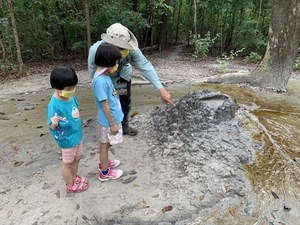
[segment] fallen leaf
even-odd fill
[[[141,203],[140,201],[138,208],[141,209],[149,208],[149,207],[146,202],[147,201],[142,201]]]
[[[7,116],[0,116],[0,119],[3,120],[9,120],[11,119]]]
[[[220,192],[218,192],[214,195],[219,198],[222,196],[222,193]]]
[[[134,170],[130,170],[132,171],[128,171],[127,174],[130,175],[134,175],[138,173]]]
[[[23,161],[18,161],[13,164],[15,165],[13,166],[18,167],[24,163]]]
[[[272,190],[271,193],[275,199],[279,199],[278,195],[274,192]]]
[[[41,137],[48,134],[49,133],[41,133],[40,136]]]
[[[19,153],[20,147],[18,144],[14,143],[15,144],[11,144],[11,146],[12,150],[16,153]]]
[[[76,210],[77,210],[81,207],[80,206],[77,202],[76,206]]]
[[[25,163],[25,166],[31,165],[31,164],[35,162],[36,161],[32,160],[30,161]]]
[[[134,176],[130,177],[122,181],[121,182],[121,183],[126,184],[128,184],[134,181],[137,177],[138,176]]]
[[[227,191],[227,190],[225,186],[222,186],[222,190],[225,194]]]
[[[16,204],[16,205],[23,200],[24,199],[19,199]]]
[[[230,214],[234,217],[235,217],[235,208],[231,207],[228,209]]]
[[[136,111],[134,112],[129,116],[132,118],[140,113]]]
[[[164,213],[172,210],[174,208],[171,206],[167,206],[163,208],[162,211]]]
[[[60,198],[60,190],[57,190],[56,193],[55,193],[57,198]]]
[[[199,196],[199,200],[202,201],[204,199],[205,195],[203,194]]]
[[[88,216],[83,215],[82,214],[82,219],[85,220],[89,219],[86,217]]]

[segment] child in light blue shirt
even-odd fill
[[[120,164],[120,160],[109,160],[108,154],[110,146],[116,144],[121,143],[123,135],[122,130],[122,122],[124,115],[122,111],[118,95],[111,80],[110,75],[115,73],[118,67],[118,62],[121,58],[121,54],[118,48],[110,44],[104,43],[98,47],[95,57],[95,64],[97,68],[94,75],[92,83],[95,104],[98,110],[98,122],[100,126],[100,141],[99,160],[100,162],[98,167],[99,173],[99,181],[105,181],[113,179],[117,179],[123,174],[122,170],[117,170],[113,169]]]

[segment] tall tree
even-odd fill
[[[197,0],[192,1],[194,2],[194,33],[197,37],[198,32],[197,29]]]
[[[16,48],[17,54],[18,63],[19,67],[19,72],[22,73],[24,68],[24,65],[21,53],[21,49],[18,35],[16,21],[14,13],[13,0],[9,0],[9,8],[11,21],[12,25],[13,33],[15,41]]]
[[[278,0],[273,0],[272,6],[271,19],[268,38],[268,46],[264,58],[258,68],[251,73],[252,80],[251,83],[257,86],[271,88],[277,91],[286,91],[288,81],[291,76],[297,53],[297,50],[300,43],[300,0],[288,0],[284,1]]]
[[[3,0],[0,0],[0,7],[3,12],[4,15],[4,7]]]
[[[134,12],[138,12],[138,0],[133,0],[132,3],[132,9]]]
[[[5,50],[2,39],[2,32],[0,29],[0,46],[1,50],[0,53],[2,54],[2,58],[1,61],[4,61],[5,57]],[[4,5],[2,0],[0,0],[0,6],[2,13],[1,11],[3,18],[5,17],[4,12]]]
[[[271,20],[269,28],[268,41],[268,46],[264,57],[261,63],[254,71],[249,74],[244,74],[241,76],[238,74],[227,74],[217,78],[209,79],[208,82],[243,83],[248,83],[253,86],[256,86],[280,92],[287,91],[287,84],[292,72],[297,53],[298,46],[300,45],[300,0],[288,0],[284,1],[278,0],[273,0],[272,3]]]
[[[59,26],[61,31],[62,41],[62,47],[63,51],[66,51],[67,49],[67,45],[68,45],[66,36],[64,27],[62,23]],[[59,18],[62,22],[65,18],[66,17],[65,12],[61,7],[60,5],[60,1],[59,0],[55,0],[55,3],[59,17]]]
[[[162,9],[163,11],[161,17],[161,23],[159,39],[159,49],[160,51],[166,49],[168,44],[167,34],[168,28],[168,7],[170,3],[170,0],[164,0],[162,5],[163,9]]]
[[[175,45],[177,45],[178,39],[178,35],[180,20],[181,12],[182,4],[182,0],[179,0],[179,6],[177,18],[176,27],[175,41]]]
[[[91,44],[91,31],[90,22],[89,7],[89,0],[84,0],[85,17],[86,21],[86,28],[87,44],[87,51],[90,48]]]

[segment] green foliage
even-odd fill
[[[229,66],[231,61],[235,58],[242,52],[244,51],[244,48],[241,49],[236,51],[231,50],[229,55],[228,57],[227,53],[223,53],[221,59],[218,59],[217,61],[219,65],[219,70],[221,73],[225,73],[229,72]]]
[[[299,70],[300,70],[300,48],[299,46],[297,55],[294,65],[294,69]]]
[[[195,58],[201,58],[206,56],[210,49],[213,45],[215,41],[219,36],[218,34],[216,37],[212,38],[210,32],[208,32],[205,36],[204,38],[201,38],[199,34],[196,36],[197,35],[192,35],[192,39],[194,44],[195,50],[193,56]]]
[[[249,61],[258,60],[256,53],[261,56],[266,48],[270,14],[271,0],[262,1],[228,0],[205,0],[197,1],[194,7],[194,1],[156,0],[147,1],[143,0],[138,1],[137,12],[132,9],[134,1],[89,0],[92,42],[99,40],[102,33],[106,31],[108,26],[119,21],[135,33],[140,43],[149,43],[153,40],[155,45],[159,37],[163,15],[167,16],[167,42],[171,44],[178,34],[179,43],[186,43],[192,39],[195,48],[194,57],[199,58],[204,57],[214,51],[223,52],[227,49],[245,49],[243,54],[248,55]],[[86,52],[86,22],[83,1],[79,0],[14,0],[14,11],[21,48],[24,62],[31,60],[55,59],[63,52],[72,54],[76,53],[82,55]],[[5,59],[0,67],[10,68],[16,61],[16,47],[9,15],[8,1],[3,1],[3,7],[0,11],[0,35],[4,50],[0,57]],[[222,68],[228,68],[231,56],[221,56]],[[187,35],[190,30],[195,31],[200,34]],[[299,56],[294,64],[298,69]],[[194,9],[196,9],[196,20],[194,23]],[[178,28],[178,33],[174,31]]]
[[[147,20],[143,18],[142,14],[136,12],[124,10],[120,10],[117,6],[111,5],[107,5],[103,7],[103,11],[98,11],[94,14],[91,17],[91,31],[94,38],[92,38],[96,40],[100,39],[101,34],[104,33],[109,26],[114,23],[119,22],[129,28],[132,32],[136,33],[142,29],[149,27]]]
[[[245,61],[248,62],[257,62],[261,60],[262,58],[260,54],[256,52],[250,52],[248,56],[245,57]]]
[[[245,48],[245,53],[248,54],[251,52],[256,52],[261,55],[265,52],[267,44],[267,35],[263,35],[263,33],[259,30],[254,28],[256,27],[257,21],[253,19],[246,21],[242,23],[240,28],[236,30],[235,34],[236,36],[236,40],[234,44],[235,49]],[[269,24],[266,25],[269,26]],[[264,28],[267,29],[269,28]]]

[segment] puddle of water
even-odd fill
[[[262,152],[257,153],[256,160],[250,164],[246,166],[250,178],[256,187],[264,187],[269,189],[275,186],[285,188],[293,183],[295,187],[298,180],[295,175],[293,179],[290,173],[294,173],[299,174],[300,146],[299,147],[300,139],[300,81],[296,81],[289,86],[289,92],[285,93],[255,92],[233,86],[223,85],[215,85],[207,84],[198,86],[202,88],[206,87],[215,91],[219,91],[229,95],[236,99],[238,103],[247,105],[251,108],[253,108],[251,112],[258,118],[258,126],[265,128],[260,133],[252,133],[253,139],[257,141],[261,140],[266,142]],[[283,184],[286,177],[289,177],[285,185]],[[250,132],[254,130],[248,126]]]
[[[269,220],[275,219],[274,213],[277,212],[276,219],[281,219],[292,224],[298,224],[300,205],[300,176],[300,131],[300,81],[295,81],[289,84],[289,92],[283,93],[255,92],[233,86],[219,85],[200,85],[199,88],[207,88],[227,94],[236,99],[238,103],[248,105],[251,110],[250,118],[246,118],[244,128],[248,130],[252,136],[253,141],[264,143],[261,150],[257,152],[253,160],[244,166],[248,177],[252,184],[253,191],[258,195],[257,202],[261,214],[261,218],[269,218]]]

